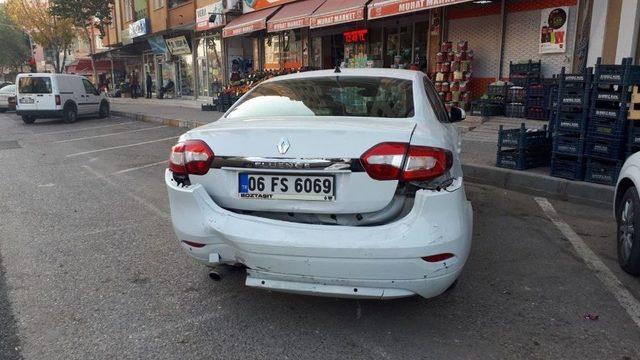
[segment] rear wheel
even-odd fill
[[[77,119],[77,111],[73,105],[66,105],[63,111],[63,121],[67,123],[72,123],[76,121]]]
[[[108,103],[109,102],[103,101],[100,106],[99,113],[99,117],[101,118],[105,118],[109,116],[110,114],[110,107]]]
[[[35,119],[35,117],[31,116],[24,115],[23,114],[22,119],[25,124],[30,124],[34,123]]]
[[[617,251],[619,264],[623,270],[633,275],[640,275],[640,201],[636,187],[630,187],[624,194],[617,210],[617,222],[618,226],[617,239]]]

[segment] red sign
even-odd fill
[[[361,30],[348,31],[343,33],[345,43],[351,43],[366,42],[367,40],[367,36],[368,30],[366,29],[359,29]]]
[[[316,15],[311,17],[309,24],[310,28],[316,28],[357,21],[364,20],[364,7],[358,6],[357,8],[345,9],[330,13]]]
[[[228,27],[223,28],[223,37],[229,37],[236,36],[264,29],[266,28],[265,19],[261,19],[256,21],[248,23],[240,24],[236,26],[231,27],[227,26]]]
[[[425,10],[427,9],[445,6],[453,4],[467,2],[472,0],[387,0],[383,1],[375,1],[371,4],[368,5],[368,19],[374,19]]]
[[[303,17],[292,18],[273,21],[269,21],[267,24],[267,32],[273,32],[282,31],[300,28],[309,26],[309,19],[308,15]]]

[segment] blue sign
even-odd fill
[[[129,29],[130,37],[132,38],[140,36],[145,35],[148,33],[148,23],[147,18],[144,18],[129,24]]]
[[[163,37],[164,36],[154,36],[147,39],[147,40],[153,53],[158,54],[163,54],[167,52],[166,42],[165,41]]]

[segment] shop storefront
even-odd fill
[[[162,73],[163,83],[166,84],[170,81],[174,83],[175,89],[175,96],[190,98],[195,97],[194,62],[190,41],[186,34],[165,39],[167,47],[171,56],[166,58],[162,65]]]
[[[225,22],[224,10],[222,1],[221,1],[196,9],[196,37],[194,43],[194,48],[197,98],[211,98],[221,91],[224,81],[224,61],[221,29]]]

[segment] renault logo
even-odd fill
[[[281,154],[285,154],[288,150],[290,146],[289,140],[285,137],[282,137],[277,144],[277,148],[279,153]]]

